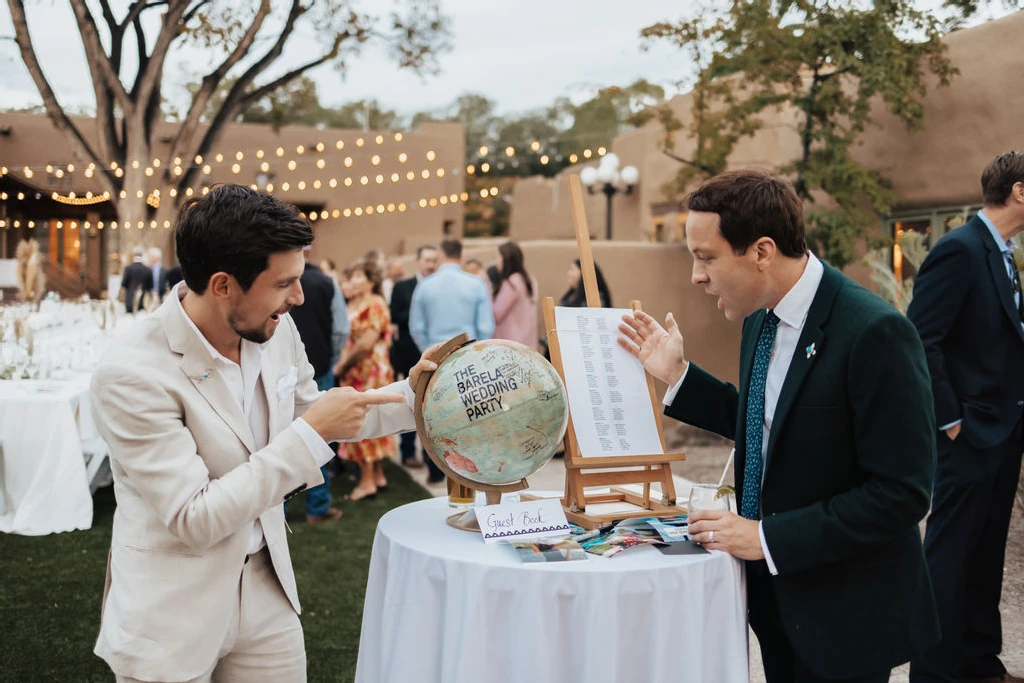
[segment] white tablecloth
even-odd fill
[[[662,683],[679,682],[740,683],[748,680],[747,625],[742,565],[724,553],[667,556],[650,546],[630,549],[614,557],[555,563],[521,563],[510,546],[484,544],[480,536],[448,527],[444,520],[451,512],[444,497],[413,503],[388,512],[379,522],[373,547],[356,672],[356,683],[566,682],[607,683],[638,682]]]
[[[40,380],[0,381],[0,440],[3,450],[0,492],[0,532],[36,535],[91,528],[93,508],[83,444],[101,443],[92,419],[87,375],[76,379],[63,381]]]

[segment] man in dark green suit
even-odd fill
[[[692,281],[716,297],[727,318],[742,321],[739,389],[720,381],[685,359],[682,335],[670,313],[664,327],[648,315],[625,316],[620,342],[670,387],[665,399],[668,416],[735,439],[737,500],[740,512],[694,511],[689,533],[699,542],[747,561],[748,614],[759,641],[768,683],[826,681],[885,683],[893,668],[938,641],[937,615],[917,525],[928,511],[935,465],[935,432],[930,381],[921,342],[914,327],[890,305],[815,258],[806,247],[801,203],[789,183],[757,171],[736,171],[712,178],[688,198],[687,246],[694,258]]]

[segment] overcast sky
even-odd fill
[[[639,30],[662,19],[677,19],[684,3],[659,0],[626,3],[621,0],[519,0],[497,3],[480,0],[442,0],[444,11],[452,18],[452,52],[441,56],[439,75],[423,77],[398,69],[383,51],[371,49],[351,60],[344,79],[330,66],[311,73],[319,85],[321,101],[328,105],[372,97],[405,114],[444,107],[463,92],[480,92],[496,101],[501,112],[518,112],[547,105],[560,95],[569,95],[576,101],[589,98],[600,86],[625,85],[642,76],[675,92],[672,85],[687,75],[689,67],[682,52],[665,45],[646,52],[640,49]],[[64,105],[92,107],[93,100],[84,55],[72,13],[63,2],[27,3],[28,21],[43,68]],[[35,104],[41,101],[12,41],[1,41],[0,46],[0,93],[3,108]],[[282,59],[295,65],[314,55],[312,35],[296,35]],[[6,7],[0,10],[0,36],[12,36],[11,18]],[[208,67],[204,54],[192,53],[187,66],[197,71]],[[172,65],[166,72],[170,78],[182,81],[182,66]],[[387,8],[391,5],[377,0],[363,6]],[[113,0],[121,15],[128,3]]]

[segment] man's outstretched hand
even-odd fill
[[[622,323],[617,327],[622,335],[618,339],[619,344],[630,353],[641,361],[646,371],[656,378],[672,386],[681,378],[687,366],[684,354],[683,338],[671,312],[666,317],[664,328],[651,316],[641,311],[637,311],[632,315],[622,315]]]

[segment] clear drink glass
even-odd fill
[[[448,495],[449,507],[461,510],[466,510],[474,506],[476,493],[475,490],[458,482],[450,477],[446,479]]]
[[[695,510],[730,510],[729,495],[724,492],[720,493],[720,488],[718,484],[712,483],[694,483],[691,489],[688,504],[688,514],[692,514]]]

